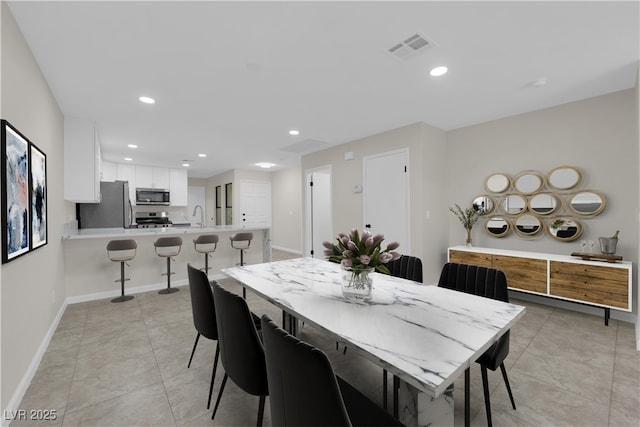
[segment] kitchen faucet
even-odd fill
[[[194,208],[192,215],[193,216],[197,215],[196,214],[197,209],[200,208],[200,228],[203,228],[204,226],[204,214],[203,209],[201,205],[196,205]]]

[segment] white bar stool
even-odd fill
[[[210,234],[206,235],[201,235],[193,240],[195,252],[201,253],[205,255],[205,264],[204,271],[207,275],[210,268],[208,264],[208,260],[211,255],[210,254],[216,251],[219,240],[219,236],[215,234]]]
[[[250,248],[251,241],[253,238],[253,232],[243,232],[230,236],[231,247],[240,251],[240,266],[244,266],[244,252]],[[243,298],[247,299],[246,298],[246,290],[243,286]]]
[[[135,298],[131,295],[125,296],[124,291],[124,282],[131,279],[125,278],[125,264],[135,258],[137,247],[137,242],[132,239],[123,239],[121,240],[111,240],[107,245],[107,254],[111,262],[119,262],[121,269],[121,278],[114,281],[117,282],[121,282],[121,296],[110,301],[113,303],[124,302]]]
[[[170,263],[172,259],[180,253],[182,243],[182,239],[179,237],[160,237],[154,243],[155,251],[158,256],[167,258],[167,272],[160,275],[167,275],[167,288],[158,292],[161,294],[170,294],[180,291],[176,288],[171,288],[170,281],[170,276],[176,272],[171,272]]]

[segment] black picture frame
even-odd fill
[[[30,237],[30,249],[34,250],[47,244],[48,240],[47,176],[46,154],[31,142],[30,147],[29,178],[30,180],[30,197],[31,219],[30,224],[31,228]]]
[[[1,207],[2,225],[2,264],[7,263],[29,252],[31,240],[30,211],[29,164],[30,144],[29,140],[7,121],[3,119],[0,123],[2,144],[1,153],[3,166]]]

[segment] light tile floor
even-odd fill
[[[187,364],[196,333],[193,325],[188,287],[182,287],[179,293],[161,296],[155,292],[138,294],[129,303],[113,304],[106,300],[70,305],[65,312],[20,407],[25,410],[56,410],[55,421],[13,421],[10,425],[105,426],[251,426],[256,424],[258,398],[247,395],[229,381],[214,423],[206,404],[215,344],[205,339],[201,339],[190,370]],[[517,411],[512,410],[500,373],[491,371],[489,376],[494,426],[637,426],[640,419],[640,352],[635,350],[635,335],[633,325],[612,320],[607,328],[601,318],[516,300],[514,302],[528,306],[526,314],[514,327],[511,334],[511,348],[506,364],[517,407]],[[382,369],[350,352],[336,351],[334,342],[307,325],[301,329],[300,337],[326,350],[336,371],[377,402],[382,403]],[[471,370],[471,425],[486,425],[480,371],[476,364]],[[280,311],[249,292],[248,301],[255,314],[268,314],[277,321],[281,318]],[[462,381],[456,381],[455,425],[462,425]],[[214,391],[214,401],[223,374],[219,368]],[[240,293],[240,287],[226,279],[222,284]],[[285,253],[274,251],[274,260],[291,257]],[[264,426],[271,424],[267,403]]]

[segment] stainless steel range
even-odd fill
[[[169,219],[167,212],[137,212],[135,220],[137,224],[137,228],[153,228],[168,227],[172,226],[172,222]]]

